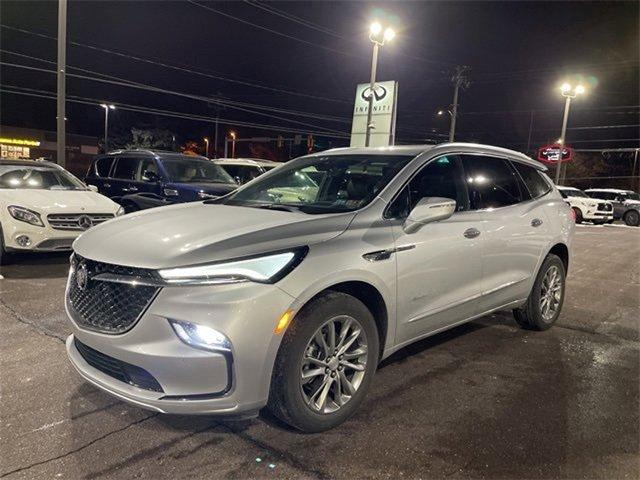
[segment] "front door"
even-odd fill
[[[477,300],[481,294],[483,225],[481,219],[482,214],[470,210],[469,198],[464,178],[464,173],[460,159],[457,155],[447,155],[432,160],[415,175],[391,204],[386,215],[396,220],[393,227],[396,253],[397,273],[397,330],[396,343],[401,344],[471,318],[477,311]],[[402,226],[402,221],[419,200],[425,197],[443,197],[455,200],[457,205],[455,213],[449,219],[431,223],[412,233],[406,233]]]

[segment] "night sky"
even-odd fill
[[[396,28],[398,37],[381,49],[378,79],[399,81],[398,143],[420,143],[448,132],[448,118],[435,116],[435,111],[452,103],[451,72],[456,65],[469,65],[471,85],[462,95],[458,139],[479,141],[526,150],[532,110],[535,110],[531,145],[533,149],[559,136],[563,102],[557,87],[565,78],[578,77],[589,86],[589,95],[575,100],[569,126],[568,143],[580,148],[629,147],[638,146],[639,102],[639,2],[238,2],[94,2],[69,0],[68,21],[68,50],[68,58],[69,72],[94,77],[101,74],[188,95],[221,96],[227,101],[240,102],[243,110],[224,108],[218,113],[224,119],[279,127],[259,129],[226,124],[224,129],[235,128],[241,136],[291,134],[282,129],[349,134],[355,84],[368,81],[371,51],[367,28],[374,16]],[[56,40],[19,31],[15,28],[55,37],[57,33],[57,2],[1,1],[1,61],[52,70],[56,65],[14,55],[18,53],[50,61],[56,61]],[[1,123],[7,125],[55,130],[55,100],[7,93],[7,89],[41,95],[55,94],[55,74],[1,65]],[[216,116],[216,107],[200,100],[68,77],[67,94],[95,104],[101,101],[209,117]],[[169,128],[183,138],[212,137],[212,125],[199,121],[128,112],[119,108],[111,118],[115,130],[137,125]],[[100,136],[102,132],[103,111],[95,105],[68,103],[68,132]],[[272,109],[296,110],[306,115],[301,117]],[[334,144],[345,144],[348,140],[335,139]]]

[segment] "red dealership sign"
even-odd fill
[[[539,161],[552,164],[570,161],[573,157],[574,150],[570,147],[562,146],[558,144],[552,144],[540,148],[538,151],[538,159]]]

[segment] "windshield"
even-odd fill
[[[87,190],[87,186],[65,170],[43,166],[5,165],[0,165],[0,188],[7,189],[27,189],[50,190]]]
[[[251,184],[224,198],[221,202],[226,204],[290,210],[299,210],[306,213],[332,213],[352,211],[359,209],[368,204],[413,157],[405,155],[333,155],[317,157],[305,157],[292,161],[265,175],[260,177]]]
[[[178,183],[224,183],[236,185],[233,179],[222,167],[210,161],[183,157],[172,159],[163,159],[162,162],[169,177],[170,181]]]
[[[587,194],[580,190],[566,189],[560,191],[565,194],[562,196],[569,197],[583,197],[590,198]]]

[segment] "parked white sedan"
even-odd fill
[[[590,198],[585,192],[576,188],[563,186],[558,186],[558,190],[567,203],[570,205],[574,213],[576,223],[580,223],[587,221],[597,224],[611,223],[614,219],[613,212],[613,207],[612,203],[603,199]]]
[[[74,240],[84,231],[91,227],[124,213],[123,209],[116,203],[94,191],[61,167],[53,163],[27,160],[10,160],[0,159],[0,262],[11,251],[52,251],[69,250]]]

